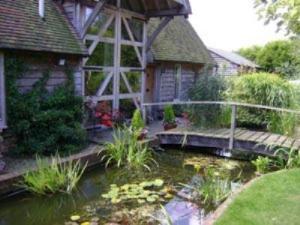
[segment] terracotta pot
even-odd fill
[[[164,129],[165,131],[177,128],[177,124],[164,124]]]

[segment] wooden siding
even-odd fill
[[[195,83],[199,74],[199,72],[202,67],[202,65],[195,66],[191,66],[187,64],[169,64],[165,65],[161,65],[160,67],[156,67],[156,77],[155,75],[156,83],[155,91],[156,95],[153,100],[157,102],[162,102],[178,100],[188,100],[188,93]],[[180,76],[176,79],[177,69],[179,69]]]
[[[58,66],[60,59],[64,59],[67,66],[73,72],[75,87],[75,91],[77,95],[82,95],[82,85],[83,87],[82,78],[82,69],[80,66],[80,59],[76,57],[66,57],[57,55],[47,54],[30,54],[31,57],[28,57],[28,54],[21,53],[17,55],[25,62],[27,69],[26,73],[22,77],[22,78],[17,80],[17,84],[19,89],[22,93],[28,92],[37,81],[42,77],[45,72],[49,71],[50,77],[48,81],[46,86],[47,90],[52,91],[56,87],[66,82],[66,73],[65,75],[66,66]]]
[[[238,75],[239,71],[239,66],[233,63],[218,55],[212,52],[211,53],[212,56],[216,62],[218,67],[215,69],[214,73],[215,75],[226,76],[231,76]]]

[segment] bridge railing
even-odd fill
[[[235,133],[237,122],[237,113],[238,107],[243,107],[260,110],[269,110],[280,113],[285,113],[297,115],[299,116],[300,114],[300,110],[281,108],[269,106],[252,104],[237,102],[214,101],[174,101],[172,102],[166,102],[150,103],[146,103],[142,104],[142,112],[144,120],[146,120],[147,116],[147,109],[150,107],[163,107],[168,105],[175,106],[190,106],[194,105],[199,106],[212,105],[210,106],[217,105],[222,106],[231,107],[231,119],[230,126],[229,147],[228,145],[229,150],[232,150],[234,146]]]

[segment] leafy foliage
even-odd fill
[[[153,158],[152,152],[147,145],[138,141],[138,139],[140,132],[135,130],[131,127],[126,127],[122,128],[117,128],[113,136],[114,141],[106,143],[103,150],[101,150],[99,154],[103,155],[102,160],[106,160],[106,166],[113,162],[116,163],[117,167],[126,166],[130,168],[141,168],[143,167],[150,170],[149,163],[156,163]]]
[[[191,101],[221,101],[225,99],[223,94],[226,89],[226,82],[223,78],[216,76],[210,76],[207,75],[199,77],[194,87],[190,90],[189,97]],[[196,125],[205,127],[218,126],[222,123],[221,118],[226,119],[222,117],[223,113],[222,107],[218,105],[194,105],[189,108],[189,112],[191,121]]]
[[[37,194],[44,195],[59,192],[70,193],[73,191],[85,170],[86,165],[82,166],[80,161],[63,163],[60,157],[56,156],[51,158],[50,166],[47,161],[37,157],[36,161],[37,165],[37,170],[32,172],[28,172],[24,175],[24,179],[21,185],[24,188],[29,191]]]
[[[167,124],[174,124],[176,123],[176,119],[174,111],[172,106],[171,105],[167,105],[166,107],[165,105],[164,112],[164,123]]]
[[[277,107],[280,108],[295,108],[296,106],[294,90],[293,86],[285,80],[281,79],[278,75],[265,73],[257,73],[255,74],[246,74],[236,79],[232,84],[228,92],[229,99],[239,102]],[[266,128],[270,131],[278,133],[292,135],[297,122],[295,115],[270,111],[271,110],[259,110],[251,108],[245,108],[239,107],[238,114],[238,121],[245,126],[256,126]]]
[[[133,116],[131,124],[133,129],[139,131],[141,131],[145,126],[145,124],[142,117],[141,112],[139,109],[136,109]]]
[[[271,164],[272,160],[267,157],[265,157],[259,156],[257,159],[252,161],[252,164],[256,167],[256,171],[260,174],[264,174],[268,172],[270,169]]]
[[[7,111],[9,128],[16,141],[13,151],[18,154],[26,154],[30,155],[39,154],[54,154],[58,151],[64,154],[77,151],[82,148],[85,143],[86,137],[85,131],[81,125],[83,115],[82,104],[82,98],[74,95],[74,84],[71,70],[66,70],[67,82],[63,85],[56,88],[53,92],[49,92],[45,87],[50,76],[50,72],[45,72],[42,78],[34,84],[33,89],[26,93],[21,93],[17,86],[17,79],[21,78],[26,71],[26,67],[22,61],[12,56],[6,58],[5,71],[6,69],[7,105]]]
[[[276,22],[278,27],[278,30],[283,29],[284,29],[289,33],[299,34],[300,32],[300,1],[298,0],[255,0],[256,7],[258,8],[258,13],[260,17],[265,19],[265,23],[267,24],[271,22],[272,21]]]
[[[297,39],[293,40],[282,40],[270,42],[263,46],[254,46],[247,48],[243,48],[238,51],[238,53],[247,58],[257,63],[264,71],[271,72],[275,72],[281,75],[282,77],[290,79],[291,78],[298,78],[300,75],[300,66],[299,53],[297,53],[297,49],[298,43]]]

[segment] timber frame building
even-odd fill
[[[18,87],[25,92],[29,90],[42,75],[46,68],[52,70],[46,88],[50,90],[63,83],[66,79],[64,72],[66,67],[73,69],[76,94],[85,96],[95,102],[106,101],[111,102],[113,110],[119,110],[121,100],[131,100],[138,109],[145,101],[161,101],[165,99],[157,97],[158,89],[151,90],[151,98],[146,83],[156,83],[161,81],[158,71],[170,71],[170,63],[172,70],[176,74],[180,71],[188,71],[182,79],[191,79],[189,75],[198,73],[205,65],[214,63],[202,42],[186,19],[191,12],[189,0],[34,0],[1,0],[0,5],[0,130],[7,127],[5,111],[5,72],[4,65],[5,57],[16,56],[25,62],[28,66],[26,73],[18,80]],[[164,37],[176,30],[175,35],[180,35],[180,29],[186,29],[182,33],[194,38],[186,40],[184,36],[177,38],[177,44]],[[158,42],[166,44],[173,43],[173,50],[166,53],[159,50]],[[184,47],[180,50],[175,48],[179,44]],[[139,80],[138,85],[132,84],[133,80]],[[155,77],[150,82],[147,75]],[[169,26],[169,31],[163,29]],[[156,89],[160,85],[156,84]]]

